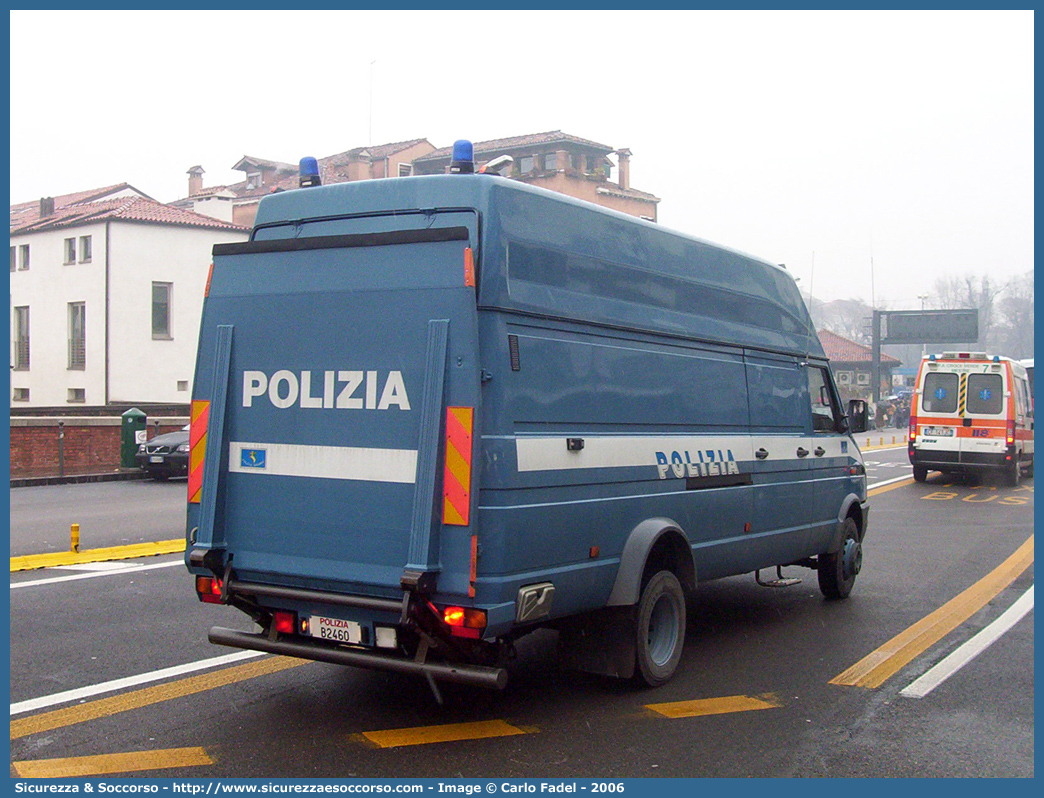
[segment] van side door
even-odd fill
[[[812,530],[813,544],[829,541],[836,530],[839,511],[849,489],[848,467],[855,454],[855,445],[844,430],[843,418],[839,399],[828,366],[810,363],[806,367],[812,424],[811,451],[807,458],[813,493]]]

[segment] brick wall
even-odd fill
[[[56,418],[12,417],[10,421],[10,477],[15,478],[108,473],[120,470],[121,450],[121,418]],[[148,438],[179,429],[189,420],[181,418],[160,417],[148,420],[147,427]],[[60,428],[59,421],[65,422]]]

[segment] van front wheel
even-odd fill
[[[677,578],[671,571],[663,570],[655,574],[644,587],[638,605],[636,629],[636,676],[649,686],[655,687],[666,683],[673,675],[681,659],[686,627],[686,607],[684,594]]]
[[[840,550],[835,553],[823,553],[818,556],[818,579],[822,594],[830,599],[844,599],[850,594],[862,564],[862,554],[858,531],[855,521],[850,517],[844,521],[844,539]]]

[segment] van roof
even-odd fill
[[[259,206],[254,230],[295,224],[294,237],[301,222],[407,211],[478,211],[480,215],[480,305],[700,339],[710,342],[826,358],[793,276],[777,264],[578,199],[494,175],[438,175],[350,182],[279,193],[264,197]]]

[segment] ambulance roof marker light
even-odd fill
[[[313,157],[307,156],[299,160],[299,187],[302,188],[321,185],[321,180],[317,160]]]
[[[450,174],[471,174],[475,172],[474,151],[472,141],[462,139],[454,142],[452,150],[452,158],[450,166]]]

